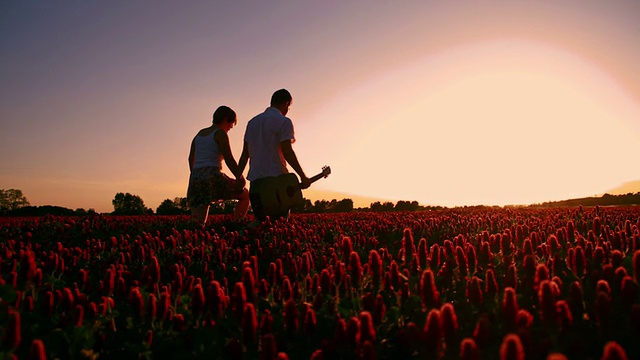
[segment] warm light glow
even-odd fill
[[[211,115],[220,104],[230,106],[238,113],[238,126],[228,133],[235,158],[240,155],[247,120],[266,109],[272,92],[283,87],[291,91],[295,100],[289,114],[295,125],[297,155],[307,175],[316,175],[324,165],[330,165],[333,173],[304,192],[310,200],[353,198],[356,207],[369,206],[371,201],[417,200],[424,205],[523,204],[597,195],[615,190],[635,191],[640,172],[635,158],[640,151],[640,52],[637,22],[640,10],[635,1],[550,1],[450,1],[428,0],[400,6],[395,2],[345,1],[328,5],[324,2],[255,2],[249,11],[243,2],[168,2],[159,7],[153,2],[51,2],[37,7],[27,1],[4,2],[0,6],[0,44],[11,51],[3,53],[0,92],[0,189],[20,188],[33,206],[47,205],[113,211],[112,198],[120,191],[139,195],[152,210],[166,198],[185,197],[189,175],[187,157],[192,136],[211,123]]]
[[[460,205],[465,204],[523,204],[591,195],[617,186],[621,179],[637,179],[640,171],[634,164],[640,137],[636,121],[640,115],[640,108],[600,70],[569,53],[538,43],[513,38],[457,48],[389,72],[336,95],[332,102],[313,116],[313,124],[298,131],[306,136],[299,144],[304,154],[311,154],[329,141],[325,155],[333,170],[331,180],[318,186],[328,189],[367,196],[379,196],[418,201],[424,204]],[[333,134],[327,138],[312,134]]]

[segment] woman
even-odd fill
[[[242,172],[232,154],[227,133],[232,129],[237,122],[236,113],[230,108],[226,106],[221,106],[214,112],[212,126],[200,130],[191,143],[189,158],[190,173],[189,184],[187,192],[187,199],[193,219],[205,226],[211,202],[219,200],[235,199],[239,200],[235,207],[234,218],[239,221],[246,215],[249,204],[248,190],[244,188],[245,182]],[[235,180],[221,172],[222,159],[235,177]]]

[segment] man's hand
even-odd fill
[[[301,189],[306,189],[310,187],[311,183],[310,179],[306,176],[301,178],[301,182],[300,185]]]

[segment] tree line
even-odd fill
[[[369,207],[355,209],[353,200],[349,198],[339,200],[335,199],[329,200],[317,200],[313,202],[306,198],[303,205],[292,209],[292,213],[333,213],[357,211],[373,211],[377,212],[390,211],[417,211],[429,209],[438,209],[443,207],[423,207],[416,201],[381,202],[372,202]],[[167,198],[154,210],[146,206],[142,198],[135,194],[119,192],[113,197],[112,204],[114,209],[112,215],[148,215],[152,214],[163,215],[176,215],[191,214],[186,197],[176,197],[172,199]],[[31,206],[21,190],[15,189],[0,190],[0,215],[25,216],[41,216],[49,214],[63,216],[96,214],[94,209],[85,210],[81,208],[74,210],[58,206]],[[235,200],[222,200],[211,204],[209,214],[232,214],[235,204]]]
[[[352,199],[346,198],[341,200],[317,200],[313,202],[306,198],[302,206],[292,209],[292,213],[333,213],[357,211],[366,212],[418,211],[443,209],[446,207],[436,206],[422,206],[416,201],[398,201],[394,203],[389,201],[383,202],[377,201],[364,208],[354,208],[354,203]],[[19,216],[34,216],[55,215],[64,216],[97,214],[94,209],[87,210],[80,208],[74,210],[58,206],[47,205],[43,206],[31,206],[25,195],[18,189],[0,189],[0,215]],[[142,198],[136,194],[118,192],[111,201],[114,208],[112,215],[181,215],[190,213],[186,197],[167,198],[154,210],[146,206]],[[640,192],[621,195],[615,195],[605,194],[600,197],[591,197],[529,205],[528,207],[542,207],[609,206],[640,205]],[[232,199],[212,203],[209,214],[232,214],[235,203]]]
[[[341,200],[334,199],[330,200],[317,200],[314,202],[306,198],[303,205],[292,209],[292,213],[333,213],[357,211],[421,211],[419,210],[442,208],[440,207],[426,207],[422,206],[416,201],[399,201],[395,203],[389,202],[377,202],[371,203],[369,208],[354,208],[354,201],[348,197]],[[144,203],[138,195],[118,193],[113,201],[114,209],[114,214],[125,214],[130,215],[153,214],[152,210],[144,206]],[[190,212],[186,198],[182,197],[177,197],[173,199],[165,199],[158,207],[155,213],[159,215],[174,215],[187,214]],[[233,213],[235,202],[234,200],[222,200],[211,204],[209,214],[229,214]]]
[[[74,210],[63,207],[50,205],[40,206],[32,206],[26,197],[20,189],[0,189],[0,215],[21,216],[40,216],[49,215],[68,216],[79,215],[77,216],[96,214],[96,210],[92,209],[87,210],[80,208]]]

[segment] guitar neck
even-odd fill
[[[324,166],[323,169],[323,171],[316,175],[310,178],[309,177],[310,183],[313,183],[322,178],[326,178],[331,172],[331,168],[328,166]]]
[[[310,178],[309,178],[311,183],[313,183],[324,177],[326,175],[322,172],[318,174]]]

